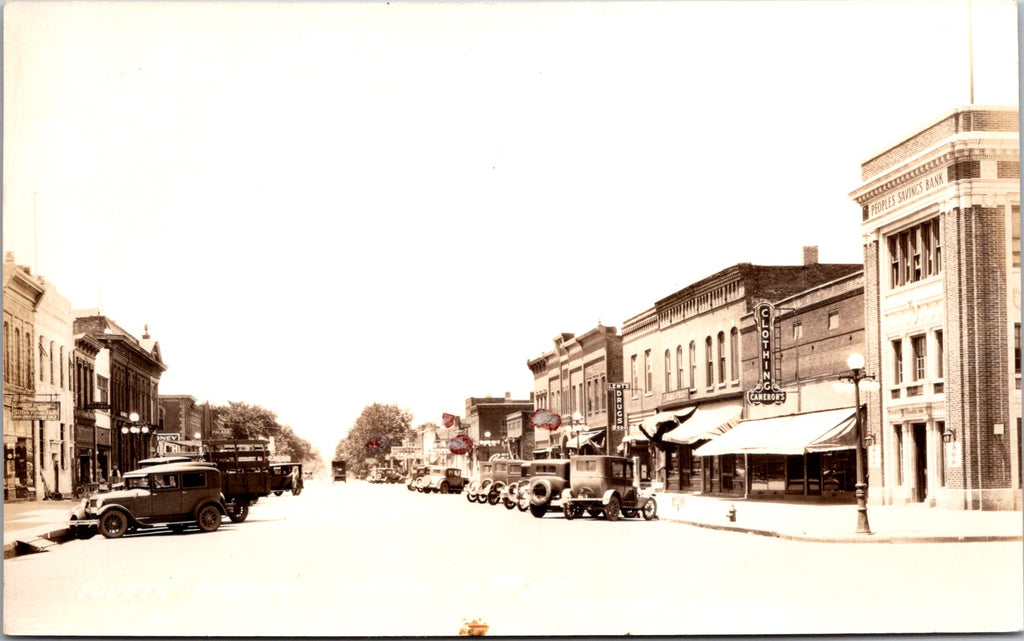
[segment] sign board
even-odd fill
[[[620,431],[625,430],[625,424],[624,401],[623,391],[631,388],[631,383],[610,383],[607,388],[614,393],[614,414],[613,429]]]
[[[173,433],[156,433],[155,435],[158,440],[167,441],[176,441],[180,440],[181,435],[178,433],[171,432]]]
[[[391,450],[391,456],[398,459],[416,458],[422,455],[418,448],[409,446],[394,446]]]
[[[60,420],[60,401],[17,400],[12,408],[12,420],[37,420],[56,421]]]
[[[763,302],[755,306],[754,313],[759,349],[759,381],[753,390],[749,390],[746,395],[748,402],[755,405],[768,404],[783,404],[786,400],[786,392],[781,390],[779,386],[780,373],[773,367],[777,358],[776,352],[778,348],[775,332],[775,312],[774,307],[771,303]]]

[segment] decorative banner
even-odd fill
[[[467,453],[473,446],[473,441],[467,434],[460,434],[449,440],[449,449],[453,454],[460,455]]]
[[[372,437],[365,445],[366,448],[371,451],[381,451],[388,447],[388,438],[383,435]]]
[[[442,420],[443,426],[447,428],[451,428],[454,424],[455,420],[455,416],[449,413],[442,413]]]
[[[561,416],[547,409],[538,409],[530,416],[530,423],[532,426],[550,430],[551,431],[558,429],[562,421]]]
[[[786,392],[781,390],[773,366],[776,355],[777,346],[774,339],[775,313],[773,305],[769,303],[763,302],[754,307],[754,316],[759,344],[760,377],[755,389],[747,391],[747,398],[748,402],[755,405],[766,404],[783,404],[786,400]]]

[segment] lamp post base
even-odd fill
[[[855,492],[857,507],[857,526],[856,533],[868,535],[872,534],[868,520],[866,500],[866,484],[860,483],[855,485]]]

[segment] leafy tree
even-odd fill
[[[347,436],[341,439],[335,449],[335,458],[346,460],[354,468],[358,468],[370,458],[382,459],[390,456],[392,447],[398,445],[411,433],[412,415],[408,410],[399,409],[397,405],[375,403],[366,406],[349,431]]]
[[[309,442],[298,436],[290,426],[282,425],[277,421],[277,413],[257,405],[229,400],[228,406],[217,406],[213,408],[215,418],[227,425],[233,439],[274,439],[276,452],[294,461],[306,464],[320,462],[320,454]]]

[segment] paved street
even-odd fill
[[[481,619],[490,625],[490,635],[749,634],[836,632],[906,632],[1011,630],[1023,624],[1020,542],[868,545],[802,542],[702,529],[665,521],[581,519],[569,522],[552,513],[540,521],[525,513],[467,502],[463,496],[410,493],[401,485],[309,482],[302,495],[263,498],[242,525],[225,521],[217,532],[176,535],[162,529],[109,541],[100,536],[4,561],[4,632],[8,634],[91,635],[457,635],[464,619]]]

